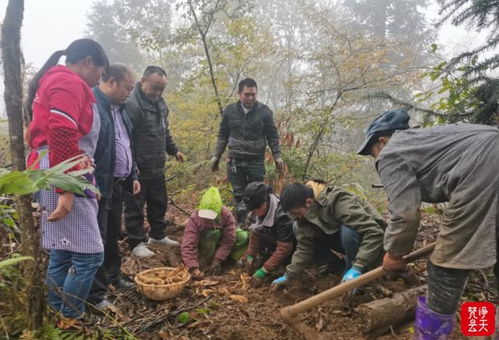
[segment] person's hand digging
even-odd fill
[[[218,259],[214,259],[212,263],[208,268],[206,271],[206,274],[209,275],[219,275],[221,272],[222,268],[221,261]]]
[[[189,271],[192,279],[195,280],[200,280],[204,277],[204,273],[198,268],[190,268]]]
[[[256,288],[257,288],[263,285],[265,276],[267,275],[267,271],[263,268],[265,267],[262,267],[256,271],[252,276],[250,280],[250,283],[251,287]]]
[[[244,268],[248,275],[253,275],[255,271],[255,260],[254,256],[250,255],[247,255],[246,259],[244,261]]]
[[[276,291],[287,286],[289,283],[289,278],[288,278],[285,273],[284,275],[274,280],[271,285],[273,291]]]

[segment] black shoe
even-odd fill
[[[127,290],[132,288],[136,285],[132,282],[128,280],[124,279],[120,279],[115,283],[112,285],[118,290]]]

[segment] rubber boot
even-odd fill
[[[438,313],[431,310],[427,305],[426,297],[420,296],[417,301],[415,325],[415,340],[445,340],[449,339],[449,334],[451,333],[454,326],[454,314],[448,315]]]

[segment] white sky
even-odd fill
[[[25,8],[21,39],[23,51],[27,62],[32,63],[39,69],[43,64],[54,51],[64,49],[74,40],[82,37],[85,30],[86,17],[91,7],[93,0],[25,0]],[[0,20],[3,21],[8,0],[0,0]]]
[[[32,63],[35,68],[40,68],[54,51],[66,48],[73,40],[83,37],[85,32],[87,15],[90,11],[93,0],[25,0],[25,8],[21,41],[26,63]],[[456,27],[446,24],[438,29],[438,38],[436,42],[439,46],[439,52],[444,54],[447,59],[461,52],[477,46],[485,40],[486,34],[479,34],[464,27]],[[438,11],[439,7],[435,0],[430,0],[431,5],[426,8],[425,12],[430,22],[435,22],[439,18]],[[3,21],[8,0],[0,0],[0,21]],[[4,105],[3,96],[0,98],[0,117],[4,115]],[[0,75],[0,94],[3,94],[3,80]]]
[[[73,40],[83,37],[86,27],[86,17],[90,11],[93,0],[25,0],[25,10],[22,31],[22,48],[27,63],[32,63],[35,68],[40,68],[54,51],[66,48]],[[445,52],[447,58],[455,55],[462,51],[467,50],[478,45],[485,40],[486,34],[479,34],[464,27],[455,27],[447,23],[438,30],[438,38],[437,43],[440,47],[439,52]],[[434,21],[438,19],[438,6],[435,0],[430,0],[431,4],[425,11],[429,19]],[[8,0],[0,0],[0,21],[3,21]],[[0,116],[4,113],[3,97],[0,101]],[[0,78],[0,94],[3,93],[3,80]]]
[[[90,10],[93,0],[25,0],[25,11],[24,24],[22,30],[22,45],[26,60],[38,68],[47,60],[51,53],[59,49],[64,49],[73,40],[83,37],[87,14]],[[447,24],[440,29],[438,43],[444,47],[452,55],[476,45],[485,37],[463,27],[457,27]],[[438,17],[438,5],[432,0],[432,5],[427,8],[428,18],[436,20]],[[0,17],[3,19],[8,0],[0,0]]]

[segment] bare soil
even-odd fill
[[[257,289],[249,287],[249,276],[237,264],[226,266],[222,275],[207,277],[202,281],[190,281],[181,294],[176,298],[160,302],[151,301],[144,297],[135,289],[123,292],[113,291],[110,297],[116,306],[101,322],[107,326],[115,328],[118,324],[140,339],[243,339],[248,340],[255,339],[371,339],[376,337],[363,334],[363,324],[353,308],[362,303],[390,296],[394,293],[419,285],[424,284],[426,275],[426,259],[422,259],[410,265],[410,270],[416,274],[411,277],[392,277],[379,280],[363,288],[361,292],[347,303],[340,298],[334,299],[300,316],[296,319],[306,325],[304,329],[298,329],[298,321],[290,325],[281,320],[279,314],[280,308],[293,304],[336,285],[341,277],[330,274],[323,276],[318,276],[313,268],[306,273],[302,281],[278,292],[272,292],[269,284],[274,277],[269,277],[266,286]],[[179,249],[175,248],[157,246],[153,248],[158,254],[148,259],[139,259],[131,256],[124,240],[122,246],[124,258],[122,269],[131,279],[140,272],[147,269],[164,266],[176,266],[181,263]],[[438,231],[437,222],[434,217],[424,216],[420,235],[417,241],[417,249],[435,240]],[[496,298],[493,291],[483,279],[472,280],[464,296],[482,294],[477,298],[490,301]],[[391,334],[381,335],[378,339],[411,339],[413,335],[411,322],[392,330]],[[170,226],[167,233],[180,242],[183,231],[180,221],[185,220],[185,216],[169,216],[177,225]],[[458,324],[451,339],[462,339]]]

